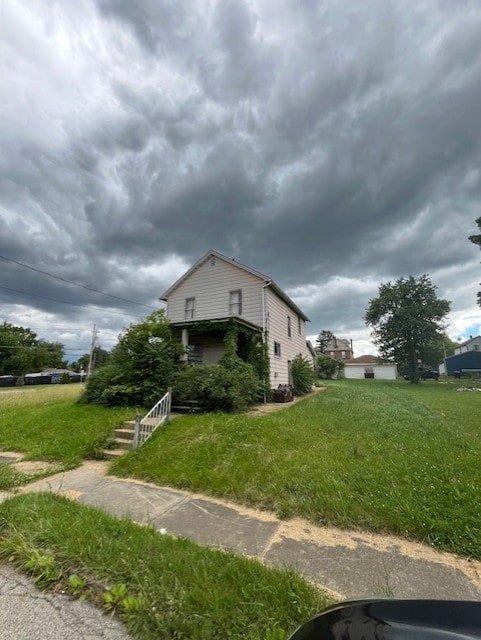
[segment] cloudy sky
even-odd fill
[[[475,301],[481,278],[481,251],[466,238],[477,231],[475,221],[481,214],[481,3],[477,0],[284,0],[82,0],[2,0],[0,7],[0,320],[34,329],[40,337],[65,343],[70,359],[88,351],[95,322],[101,347],[111,348],[120,330],[160,306],[160,293],[211,247],[272,277],[311,318],[310,334],[326,329],[354,340],[355,356],[373,351],[362,315],[380,283],[411,275],[429,274],[441,297],[453,301],[447,334],[456,339],[480,333],[481,312]]]

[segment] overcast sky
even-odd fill
[[[272,277],[311,318],[309,333],[314,336],[324,328],[354,341],[355,356],[374,351],[363,318],[369,299],[376,296],[380,282],[428,273],[440,297],[453,301],[447,334],[456,339],[479,334],[481,318],[475,299],[481,277],[481,252],[466,237],[478,231],[475,221],[481,214],[481,4],[478,0],[330,0],[81,0],[4,0],[0,5],[0,321],[33,328],[41,338],[64,342],[70,359],[88,351],[95,322],[101,347],[112,347],[120,330],[161,305],[157,297],[211,247]],[[80,288],[17,263],[84,285]]]

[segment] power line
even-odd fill
[[[40,298],[59,303],[66,304],[83,308],[91,310],[96,310],[123,316],[135,317],[139,317],[133,314],[117,312],[104,308],[100,308],[87,305],[82,305],[77,303],[69,302],[32,293],[23,291],[8,287],[0,285],[0,289],[2,289],[13,292],[19,294]]]
[[[13,263],[30,270],[47,276],[54,279],[94,292],[117,300],[145,307],[151,309],[156,309],[156,307],[142,303],[134,301],[105,292],[67,279],[36,268],[25,263],[0,255],[0,259],[6,261]]]

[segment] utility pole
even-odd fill
[[[93,371],[94,359],[94,350],[97,337],[97,331],[95,323],[94,324],[92,334],[92,338],[91,342],[89,362],[88,366],[87,375],[87,379],[89,378]]]

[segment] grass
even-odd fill
[[[456,392],[460,384],[442,384],[431,380],[414,386],[405,382],[359,381],[329,381],[327,390],[283,411],[261,417],[222,415],[187,416],[177,419],[161,430],[142,448],[123,457],[112,465],[113,473],[227,498],[274,511],[281,517],[302,516],[315,523],[392,533],[424,541],[442,549],[481,559],[481,528],[479,513],[481,484],[480,393]]]
[[[134,638],[149,640],[184,638],[196,640],[236,639],[257,640],[283,640],[301,623],[327,604],[325,594],[290,570],[270,569],[253,560],[199,546],[188,540],[159,535],[155,530],[111,517],[98,510],[80,505],[51,494],[30,494],[13,498],[0,505],[0,557],[9,558],[29,573],[40,587],[63,588],[80,597],[87,597],[122,616]]]
[[[27,460],[42,460],[58,463],[58,470],[76,467],[84,458],[99,457],[112,438],[113,429],[118,426],[126,419],[131,419],[135,414],[135,409],[111,408],[76,403],[84,385],[78,384],[66,385],[44,386],[0,390],[0,451],[14,451],[22,453]],[[0,488],[3,489],[27,482],[40,474],[17,474],[7,464],[0,466]]]

